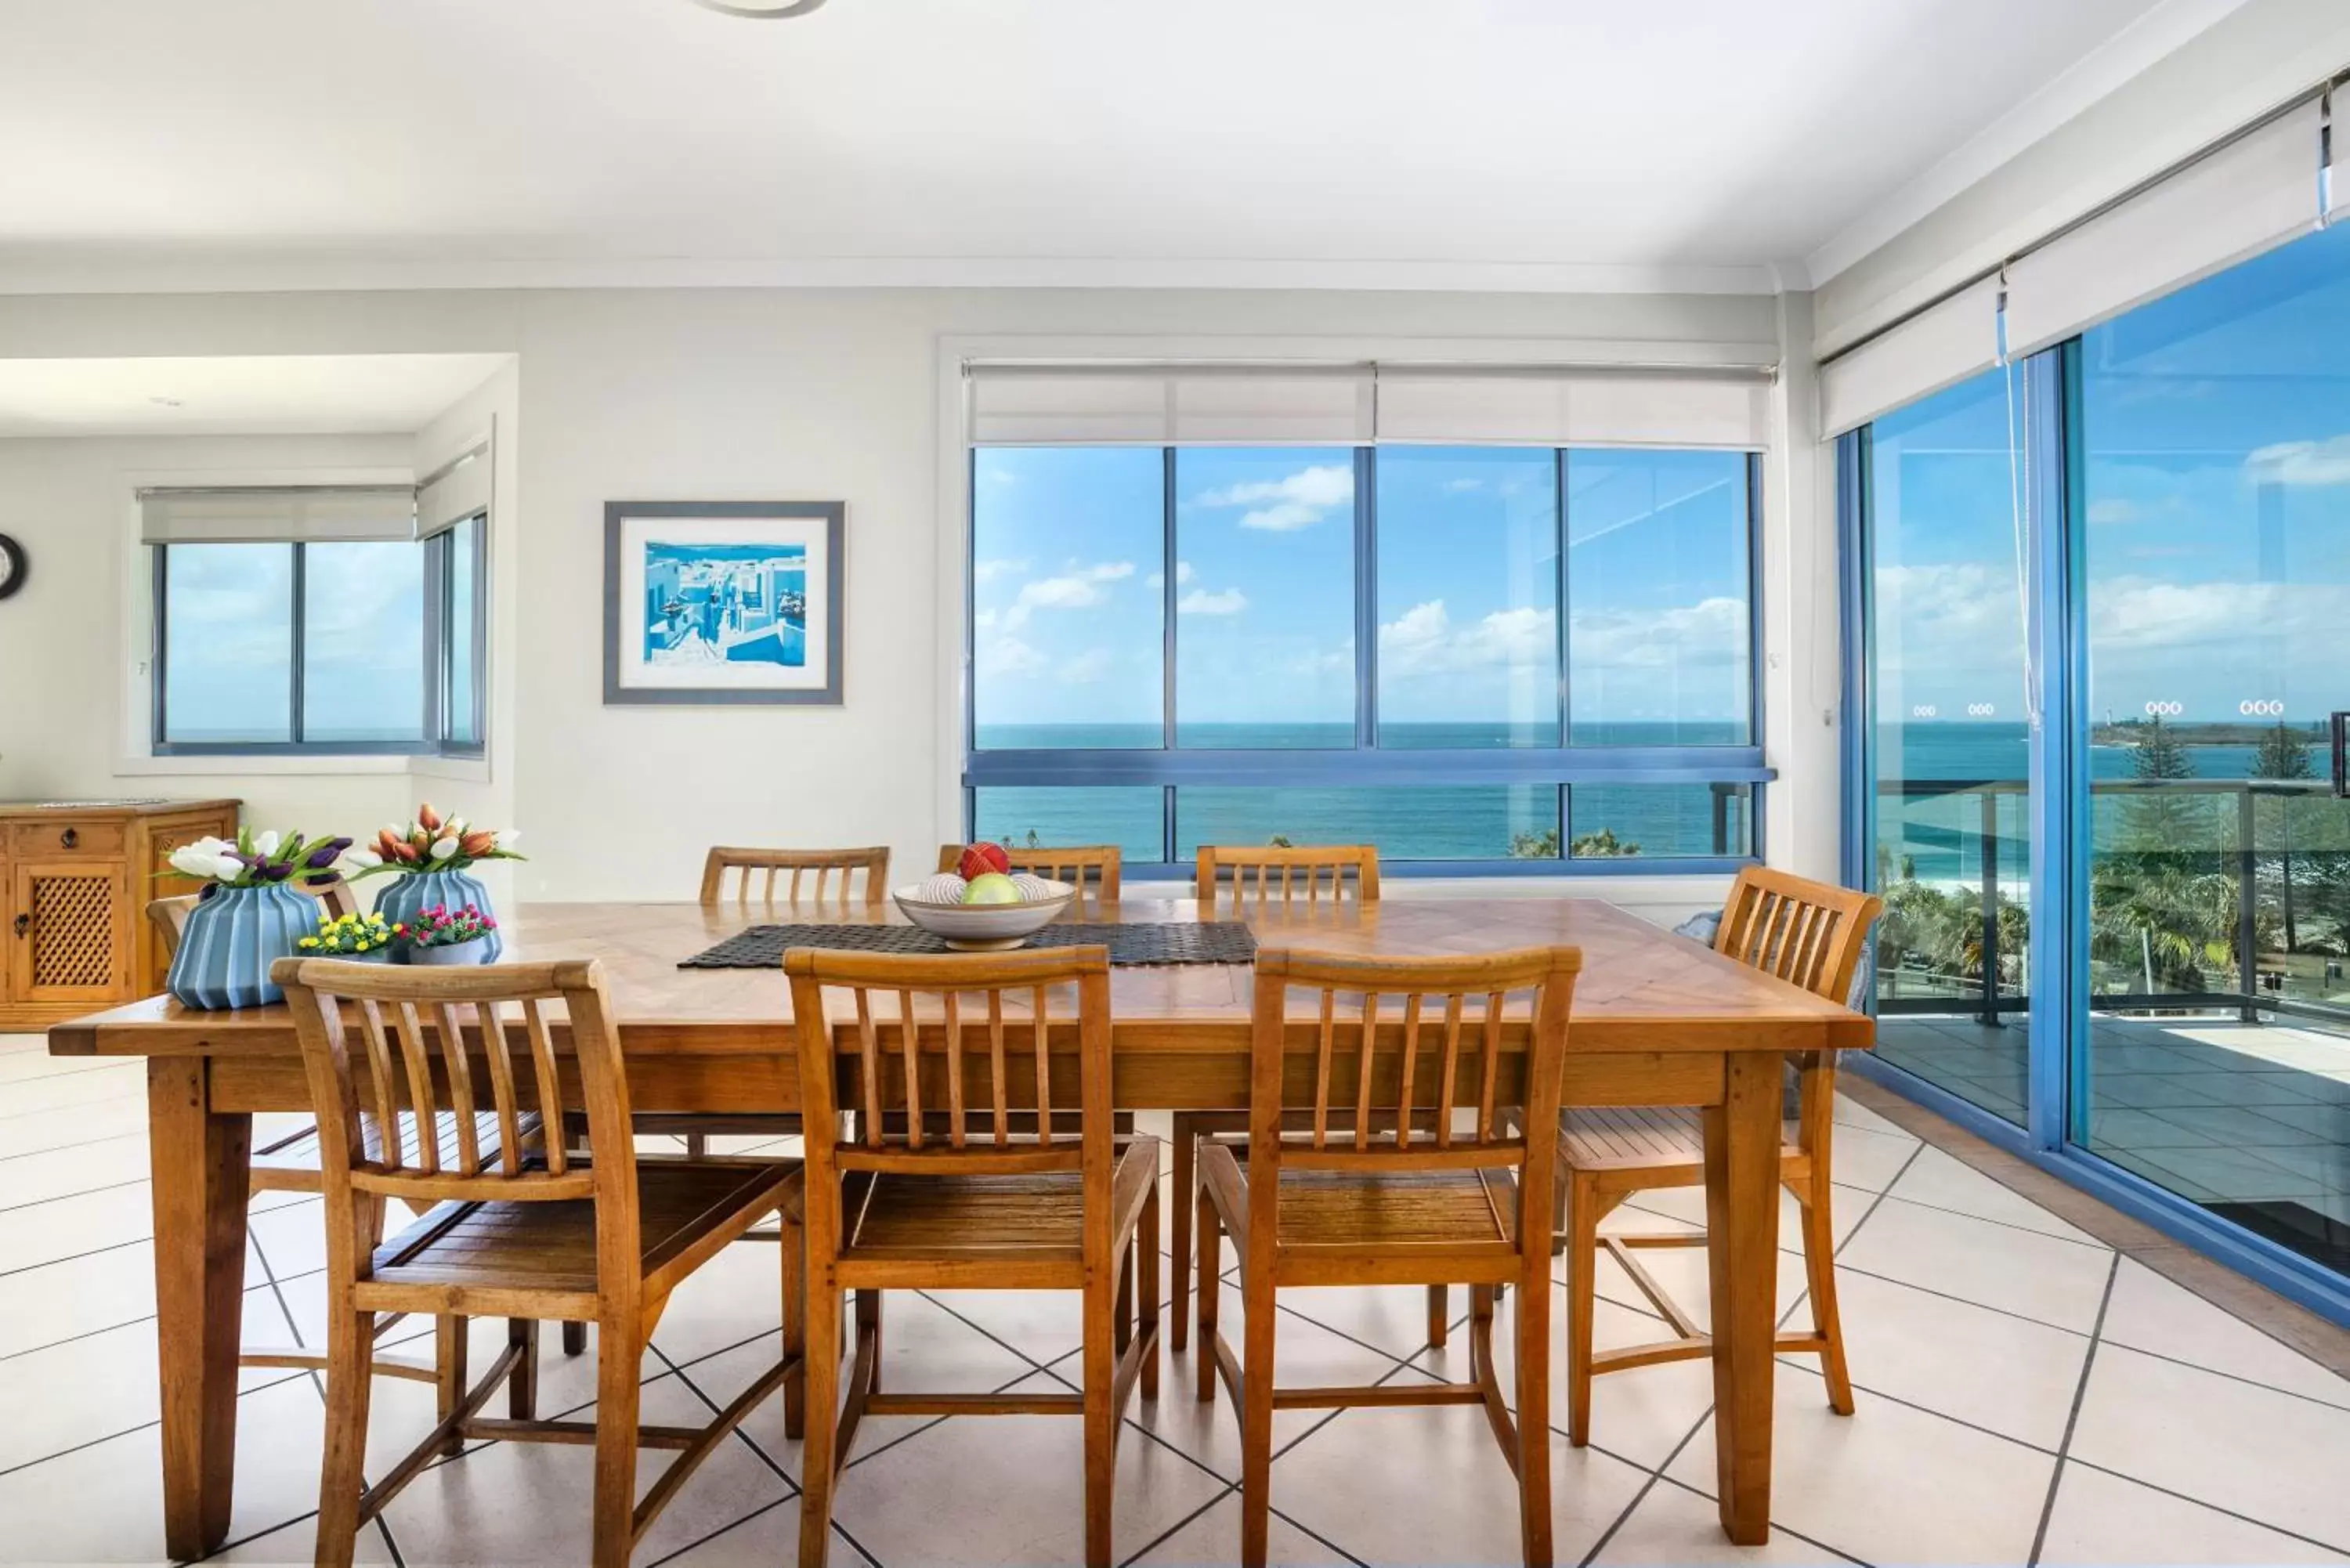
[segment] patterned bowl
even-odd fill
[[[918,883],[893,889],[893,898],[910,922],[942,938],[951,949],[964,951],[1003,950],[1020,947],[1031,935],[1051,923],[1068,907],[1077,889],[1067,883],[1045,882],[1049,894],[1015,904],[969,905],[931,901],[923,898],[924,887]]]

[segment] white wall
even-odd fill
[[[958,701],[938,618],[939,551],[941,340],[972,336],[1406,343],[1413,339],[1568,358],[1594,345],[1771,345],[1780,334],[1774,302],[1765,297],[1117,291],[649,290],[581,292],[0,299],[0,355],[512,351],[519,356],[514,387],[484,390],[500,410],[501,508],[497,564],[502,616],[487,808],[524,828],[533,858],[513,873],[521,896],[556,898],[689,897],[703,847],[713,842],[890,844],[902,864],[922,865],[955,827],[941,805],[954,765],[940,720]],[[838,499],[847,503],[846,705],[838,709],[606,708],[601,701],[602,505],[612,499]],[[1834,599],[1769,618],[1778,667],[1792,669],[1798,628],[1818,621],[1834,637]],[[1804,814],[1773,809],[1773,858],[1818,862]],[[1770,751],[1821,744],[1772,701]],[[96,753],[80,753],[46,787],[98,788]],[[1777,472],[1794,486],[1815,457],[1808,446],[1786,452]],[[1708,890],[1679,885],[1660,916],[1703,902]],[[1773,486],[1765,527],[1783,531],[1783,488]],[[1794,566],[1773,579],[1799,587]]]
[[[372,773],[352,773],[345,763],[315,763],[304,771],[266,772],[207,759],[182,771],[126,776],[118,771],[127,715],[121,691],[127,637],[126,583],[140,550],[130,531],[130,495],[140,473],[189,476],[212,470],[245,479],[264,471],[408,470],[412,453],[408,436],[310,437],[282,438],[0,439],[0,529],[24,543],[31,563],[25,589],[0,605],[0,799],[131,795],[238,796],[255,823],[313,833],[359,823],[378,824],[412,810],[410,779],[394,763],[376,762]]]

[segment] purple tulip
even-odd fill
[[[199,903],[209,900],[221,890],[222,884],[209,879],[203,887],[197,896]]]
[[[329,840],[316,847],[302,863],[310,869],[322,869],[331,866],[353,842],[350,838],[345,837]]]
[[[262,864],[254,867],[254,874],[265,881],[274,883],[286,881],[294,870],[290,864]]]

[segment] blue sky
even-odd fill
[[[1159,449],[983,449],[975,455],[974,655],[979,723],[1159,724],[1162,714],[1165,464]],[[1558,466],[1548,449],[1410,449],[1378,452],[1377,602],[1384,722],[1508,724],[1524,744],[1556,741]],[[1180,449],[1174,472],[1178,709],[1187,723],[1347,724],[1354,720],[1354,452],[1341,448]],[[1702,721],[1713,726],[1744,718],[1748,691],[1744,459],[1727,453],[1575,452],[1569,459],[1571,635],[1576,721]]]
[[[2314,720],[2350,702],[2345,606],[2350,606],[2350,233],[2340,227],[2302,240],[2090,331],[2082,341],[2082,416],[2092,713],[2142,718],[2150,701],[2181,721]],[[1880,719],[2021,719],[2024,679],[2007,447],[2008,393],[1997,370],[1878,421],[1875,431]]]

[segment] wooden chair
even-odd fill
[[[1641,1190],[1704,1186],[1702,1113],[1693,1108],[1620,1107],[1565,1112],[1559,1147],[1565,1168],[1560,1236],[1572,1259],[1567,1338],[1568,1432],[1576,1447],[1589,1441],[1591,1379],[1596,1375],[1711,1355],[1711,1340],[1632,1255],[1638,1249],[1705,1246],[1705,1233],[1600,1236],[1598,1224],[1613,1210]],[[1714,944],[1715,950],[1838,1002],[1845,1001],[1881,903],[1877,897],[1750,866],[1737,876]],[[1780,1334],[1778,1351],[1820,1353],[1831,1407],[1841,1415],[1854,1410],[1836,1298],[1831,1218],[1835,1052],[1790,1054],[1799,1075],[1799,1113],[1794,1141],[1782,1148],[1781,1181],[1798,1201],[1814,1324],[1810,1332]],[[1671,1340],[1595,1354],[1593,1345],[1596,1261],[1604,1249],[1674,1330]]]
[[[1254,898],[1259,905],[1320,905],[1326,879],[1331,908],[1340,905],[1351,871],[1355,898],[1364,908],[1378,904],[1380,897],[1377,847],[1367,846],[1201,846],[1198,849],[1194,894],[1201,919],[1214,919],[1222,887],[1230,887],[1236,912],[1245,912],[1250,898],[1249,873],[1254,871]],[[1201,1136],[1246,1134],[1250,1124],[1247,1111],[1183,1111],[1173,1114],[1171,1166],[1176,1193],[1171,1229],[1171,1345],[1179,1351],[1186,1346],[1191,1218],[1198,1194],[1193,1147]],[[1429,1339],[1436,1346],[1446,1343],[1444,1293],[1440,1287],[1430,1294]]]
[[[832,850],[785,850],[716,846],[707,852],[699,898],[705,907],[724,903],[727,874],[736,873],[733,902],[745,906],[753,902],[751,889],[754,872],[764,872],[764,886],[758,901],[772,904],[777,901],[777,877],[780,872],[790,872],[784,894],[785,902],[801,902],[803,877],[815,873],[807,901],[851,903],[855,872],[863,871],[862,902],[868,909],[879,909],[886,902],[889,853],[888,846]]]
[[[751,891],[754,873],[764,872],[764,888],[757,902],[772,905],[776,901],[778,873],[790,873],[784,892],[785,902],[799,902],[804,876],[814,873],[809,900],[849,906],[856,872],[863,872],[861,903],[868,912],[884,908],[888,888],[889,851],[887,846],[831,850],[780,850],[717,846],[707,851],[699,900],[707,907],[725,903],[724,887],[729,872],[735,874],[733,900],[738,907],[755,907]],[[802,1120],[796,1114],[713,1114],[668,1113],[639,1116],[639,1133],[681,1137],[688,1158],[705,1158],[712,1136],[777,1138],[799,1135]],[[775,1240],[775,1233],[761,1232],[754,1240]]]
[[[1109,904],[1119,900],[1121,889],[1122,852],[1117,845],[1052,847],[1004,846],[1012,871],[1073,884],[1084,898],[1087,873],[1093,873],[1093,898]],[[944,873],[957,871],[963,846],[943,845],[940,849],[938,871]]]
[[[323,1192],[318,1128],[312,1123],[255,1149],[250,1156],[248,1185],[251,1191]],[[375,1357],[377,1375],[435,1382],[444,1416],[462,1394],[463,1358],[462,1319],[441,1318],[436,1365],[429,1366],[388,1355]],[[150,901],[146,911],[167,959],[174,954],[200,896],[186,895]],[[243,1351],[240,1366],[323,1370],[328,1361],[323,1353],[272,1346]],[[322,888],[299,889],[318,900],[325,913],[335,918],[359,912],[358,898],[348,885],[339,882]],[[494,1155],[498,1130],[494,1118],[484,1118],[475,1134]],[[417,1132],[411,1118],[401,1123],[402,1146],[412,1154],[417,1147]],[[397,1325],[406,1314],[388,1314],[376,1324],[379,1338]],[[525,1117],[522,1131],[526,1142],[536,1137],[539,1123],[536,1115]],[[440,1137],[454,1137],[453,1113],[442,1113]],[[376,1215],[377,1239],[380,1239],[381,1213]]]
[[[803,1186],[787,1217],[805,1228],[806,1415],[799,1564],[811,1568],[825,1562],[833,1491],[866,1415],[1068,1414],[1085,1419],[1086,1562],[1110,1563],[1112,1485],[1120,1416],[1135,1386],[1155,1398],[1158,1372],[1158,1145],[1138,1137],[1119,1151],[1113,1131],[1108,972],[1106,949],[1097,946],[997,954],[905,957],[798,949],[785,954],[798,1039],[803,1103],[810,1129],[839,1126],[833,1019],[854,1016],[857,1141],[808,1137]],[[929,1288],[1081,1291],[1083,1297],[1082,1393],[993,1396],[879,1392],[882,1290]],[[853,1362],[843,1383],[839,1363],[843,1291],[857,1291]],[[1066,1096],[1081,1112],[1076,1137],[1055,1131],[1054,1102]],[[1074,1016],[1054,1017],[1053,998],[1074,986]],[[846,988],[849,1008],[827,1013],[826,986]],[[872,1000],[878,991],[898,993],[885,1020]],[[1032,1134],[1014,1130],[1014,1112],[1028,1111]]]
[[[1378,959],[1268,950],[1256,957],[1249,1139],[1244,1156],[1221,1138],[1200,1142],[1198,1398],[1211,1402],[1220,1377],[1240,1412],[1242,1433],[1242,1563],[1266,1563],[1274,1411],[1366,1405],[1481,1404],[1520,1483],[1523,1555],[1530,1565],[1552,1561],[1548,1428],[1550,1220],[1556,1145],[1546,1130],[1557,1115],[1578,950],[1555,947],[1453,959]],[[1276,1295],[1285,1285],[1469,1284],[1471,1380],[1456,1384],[1301,1388],[1274,1384]],[[1505,1121],[1496,1101],[1505,997],[1532,992],[1523,1124]],[[1319,992],[1318,1048],[1310,1074],[1310,1111],[1291,1097],[1288,999],[1293,986]],[[1218,1332],[1220,1236],[1227,1232],[1241,1250],[1245,1352],[1238,1360]],[[1496,1378],[1491,1344],[1497,1291],[1516,1286],[1516,1421]],[[1361,995],[1357,1022],[1336,1023],[1338,992]],[[1474,1106],[1473,1125],[1463,1131],[1454,1107]],[[1310,1117],[1303,1133],[1288,1131],[1292,1112]],[[1377,1111],[1390,1117],[1387,1131],[1372,1130]],[[1336,1126],[1340,1111],[1351,1111],[1352,1131]],[[1375,1061],[1374,1041],[1392,1054]],[[1530,1139],[1518,1127],[1546,1129]]]
[[[319,1127],[328,1212],[328,1363],[317,1563],[349,1565],[356,1532],[436,1457],[473,1438],[593,1444],[592,1561],[599,1568],[625,1568],[635,1544],[715,1446],[785,1381],[793,1363],[780,1360],[702,1428],[638,1425],[642,1355],[674,1286],[782,1200],[793,1167],[756,1161],[636,1162],[622,1055],[599,965],[588,959],[475,968],[418,968],[286,958],[273,967],[294,1012]],[[379,1314],[418,1311],[507,1319],[508,1346],[421,1444],[364,1487],[370,1384],[366,1355]],[[593,1422],[539,1420],[536,1409],[537,1319],[598,1323],[598,1406]],[[521,1128],[525,1109],[557,1119],[563,1090],[546,1003],[564,1006],[593,1158],[583,1165],[553,1138],[525,1158]],[[386,1199],[432,1206],[423,1219],[387,1244],[372,1245],[376,1212]],[[635,1472],[639,1444],[678,1451],[639,1503]],[[474,1135],[476,1112],[494,1117],[503,1136],[493,1153]],[[429,1131],[410,1151],[386,1131],[406,1122]],[[506,1418],[478,1414],[502,1385],[509,1395]],[[786,1300],[795,1293],[796,1250],[783,1249]],[[454,1109],[454,1139],[440,1137],[442,1096]],[[355,1003],[357,1030],[347,1025],[344,1002]]]
[[[1214,919],[1224,888],[1229,886],[1234,904],[1243,910],[1252,902],[1261,907],[1277,900],[1285,908],[1302,900],[1311,906],[1321,902],[1326,880],[1328,899],[1335,906],[1342,899],[1350,876],[1357,899],[1367,905],[1379,898],[1378,857],[1374,845],[1291,846],[1201,846],[1197,850],[1195,896],[1202,919]]]

